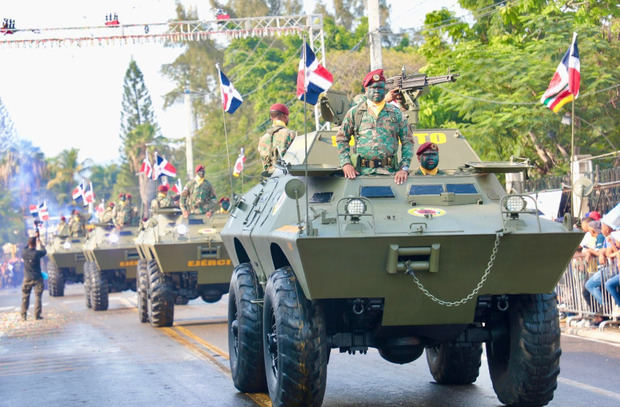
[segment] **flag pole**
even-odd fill
[[[571,205],[573,214],[576,214],[577,217],[580,218],[580,213],[576,213],[574,204],[575,204],[574,178],[574,164],[575,160],[574,153],[574,116],[575,118],[574,111],[574,96],[571,102],[571,149],[570,164],[571,198]]]
[[[230,160],[229,147],[227,131],[225,113],[225,109],[223,95],[222,96],[222,107],[223,123],[225,135],[226,155],[227,159],[228,171],[230,186],[230,196],[232,199],[233,193],[233,184],[231,167]],[[216,67],[218,71],[218,77],[220,81],[220,85],[221,87],[221,82],[220,67],[219,63],[216,63]]]
[[[306,235],[310,236],[311,232],[311,228],[309,216],[308,182],[308,142],[307,135],[308,137],[307,126],[307,88],[306,84],[307,78],[307,46],[306,37],[304,33],[303,40],[303,50],[302,54],[303,56],[304,78],[304,140],[305,160],[304,171],[305,183],[304,181],[305,189],[305,198],[306,220]]]

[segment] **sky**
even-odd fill
[[[162,65],[172,62],[183,50],[179,48],[167,48],[154,44],[140,45],[17,49],[1,48],[2,72],[0,79],[0,98],[5,105],[17,131],[18,137],[29,140],[50,158],[65,149],[79,148],[81,160],[89,159],[98,164],[108,164],[118,159],[121,142],[119,135],[123,79],[131,58],[135,59],[143,74],[152,99],[156,119],[164,136],[170,138],[183,138],[187,130],[187,114],[181,102],[163,110],[163,96],[175,86],[159,72]],[[14,19],[17,28],[76,27],[102,25],[108,13],[117,13],[122,24],[165,22],[175,16],[175,0],[108,0],[104,2],[89,2],[82,0],[21,0],[3,3],[0,18]],[[456,0],[386,0],[391,7],[391,19],[393,30],[421,26],[426,13],[445,7],[463,14]],[[179,0],[183,5],[197,8],[200,19],[209,19],[212,11],[207,0]],[[304,0],[305,12],[312,12],[315,0]]]

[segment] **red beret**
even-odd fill
[[[204,171],[205,169],[203,165],[199,164],[200,165],[197,165],[195,169],[195,173],[199,172],[200,171]]]
[[[385,82],[385,78],[384,76],[383,69],[378,69],[370,72],[366,75],[363,81],[363,87],[367,87],[373,83],[378,82]]]
[[[126,196],[126,199],[132,199],[132,195],[129,193],[128,193],[124,196]]]
[[[108,206],[110,207],[114,207],[115,206],[114,202],[110,202]]]
[[[66,220],[65,216],[61,216],[60,220],[61,218],[61,221],[66,221]]]
[[[438,147],[436,143],[430,142],[426,142],[419,146],[419,147],[416,153],[417,156],[421,155],[424,151],[429,150],[438,151]]]
[[[219,201],[220,204],[225,201],[229,201],[228,202],[231,200],[227,197],[222,197]]]
[[[167,185],[161,185],[159,186],[158,187],[158,191],[161,192],[168,192],[169,189]]]
[[[286,105],[279,103],[275,103],[277,104],[273,104],[270,108],[270,112],[273,111],[280,112],[288,116],[289,114],[289,110]]]
[[[118,195],[119,198],[125,197],[125,194],[123,193],[119,193],[119,197]]]

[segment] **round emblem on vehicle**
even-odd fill
[[[374,81],[378,81],[380,78],[381,77],[377,74],[374,74],[372,78]]]
[[[200,234],[212,234],[216,233],[216,229],[214,228],[204,228],[199,231]]]
[[[409,210],[408,211],[409,214],[420,217],[433,216],[433,217],[437,216],[441,216],[445,215],[446,211],[442,209],[436,208],[431,208],[425,207],[427,208],[413,208]]]

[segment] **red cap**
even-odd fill
[[[383,69],[378,69],[370,72],[366,75],[363,81],[363,85],[365,88],[372,84],[372,83],[379,82],[385,82],[385,78],[384,76]]]
[[[113,202],[111,202],[107,205],[110,207],[114,207],[115,205],[115,203]]]
[[[167,185],[162,185],[158,186],[158,192],[164,192],[162,193],[168,192],[169,189]]]
[[[132,199],[132,195],[129,193],[128,193],[125,195],[126,199],[130,199],[128,200]]]
[[[599,220],[601,220],[602,216],[601,215],[598,211],[592,211],[585,215],[596,221]]]
[[[66,221],[66,220],[65,216],[61,216],[60,220],[62,221]]]
[[[225,201],[229,201],[231,200],[227,197],[222,197],[219,201],[220,204]]]
[[[275,111],[280,112],[288,116],[289,114],[289,110],[286,105],[279,103],[275,103],[277,104],[273,104],[270,108],[270,111]]]
[[[198,164],[200,165],[197,165],[195,169],[195,173],[196,173],[202,170],[203,171],[205,170],[204,166],[202,164]]]
[[[419,147],[416,153],[417,156],[421,155],[423,152],[427,150],[438,151],[438,147],[436,143],[430,142],[426,142],[419,146]]]
[[[125,197],[125,194],[123,193],[119,193],[119,197],[118,195],[119,198]]]

